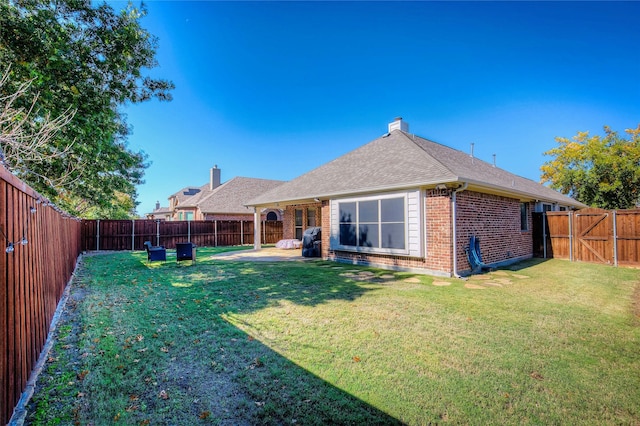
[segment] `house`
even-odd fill
[[[167,220],[171,220],[172,214],[171,210],[167,207],[161,207],[160,203],[161,202],[157,201],[154,210],[150,213],[145,214],[146,218],[149,219]]]
[[[586,206],[536,182],[513,174],[468,154],[411,134],[407,123],[399,118],[389,124],[388,133],[338,158],[250,200],[248,205],[259,211],[266,208],[284,209],[284,238],[299,238],[306,227],[316,225],[322,226],[321,255],[324,259],[446,276],[467,275],[472,269],[466,253],[471,236],[480,239],[480,250],[484,263],[495,266],[530,258],[533,254],[532,211],[574,209]],[[256,237],[256,248],[260,248],[259,231]]]
[[[155,210],[146,216],[160,219],[164,217],[168,220],[253,220],[254,212],[245,205],[247,201],[284,183],[283,181],[243,177],[235,177],[226,182],[221,183],[221,170],[215,165],[210,171],[210,177],[209,182],[201,186],[184,188],[168,197],[169,201],[169,207],[160,207],[157,202]],[[275,208],[261,210],[261,220],[282,220],[282,210]]]

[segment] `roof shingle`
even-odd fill
[[[541,184],[511,173],[457,150],[399,130],[393,131],[321,166],[248,201],[248,205],[256,206],[349,195],[396,190],[413,187],[433,186],[441,183],[468,182],[471,188],[507,194],[517,197],[553,202],[576,207],[585,207],[582,204]]]

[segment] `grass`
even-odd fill
[[[274,263],[217,261],[209,258],[217,249],[199,248],[197,266],[170,262],[147,264],[143,253],[121,253],[85,257],[71,294],[53,351],[30,404],[27,423],[36,424],[330,424],[635,424],[640,423],[640,313],[640,271],[556,260],[533,260],[464,281],[431,277],[316,261]]]

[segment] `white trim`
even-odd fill
[[[421,257],[423,252],[423,226],[422,222],[423,214],[423,206],[421,206],[420,190],[407,191],[379,194],[360,197],[353,197],[334,199],[330,201],[330,249],[349,252],[379,254],[390,255],[399,255]],[[356,246],[348,246],[340,244],[340,230],[339,203],[375,201],[396,198],[402,198],[404,202],[404,249],[380,248],[375,248]]]

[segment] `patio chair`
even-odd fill
[[[147,252],[148,262],[157,261],[166,261],[166,250],[164,246],[152,246],[151,241],[144,241],[144,245]]]
[[[190,242],[185,243],[176,243],[176,263],[185,260],[192,260],[192,265],[196,263],[196,245]]]

